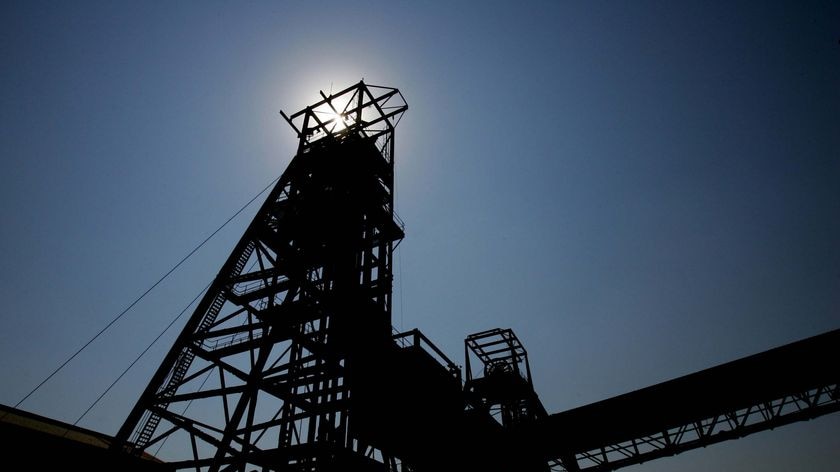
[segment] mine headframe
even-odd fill
[[[394,129],[407,106],[398,90],[359,82],[310,106],[286,118],[299,136],[297,153],[227,259],[115,437],[114,448],[137,454],[166,447],[172,454],[163,453],[173,468],[203,471],[238,470],[398,470],[402,461],[391,452],[371,444],[364,429],[366,393],[377,389],[366,384],[370,378],[382,383],[389,373],[378,365],[394,348],[391,324],[392,265],[394,248],[404,235],[393,208],[394,176]]]

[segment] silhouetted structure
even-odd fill
[[[6,406],[0,404],[0,453],[10,468],[25,468],[29,470],[57,470],[103,472],[119,471],[130,472],[167,472],[171,470],[170,466],[147,454],[136,456],[125,454],[110,448],[114,440],[110,436],[52,419]]]
[[[840,368],[837,361],[840,357],[840,329],[609,399],[549,416],[522,433],[538,444],[538,448],[545,458],[562,458],[563,470],[611,470],[762,431],[798,421],[810,419],[840,410]]]
[[[465,340],[466,374],[417,330],[394,334],[391,325],[392,253],[403,236],[403,227],[393,210],[394,174],[394,127],[408,107],[397,89],[358,83],[292,115],[283,115],[299,136],[298,152],[232,252],[115,438],[115,449],[138,454],[166,443],[185,454],[172,468],[201,470],[392,471],[480,470],[485,471],[607,470],[838,410],[837,362],[814,362],[838,357],[840,330],[599,403],[548,416],[533,388],[526,350],[511,330],[496,329],[471,335]],[[471,362],[481,363],[481,374],[473,376]]]

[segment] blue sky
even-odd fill
[[[538,393],[551,412],[582,405],[840,326],[840,6],[832,2],[439,2],[394,2],[102,3],[4,2],[0,8],[0,219],[0,295],[4,301],[0,323],[0,402],[11,405],[286,167],[295,149],[295,137],[277,111],[293,112],[318,99],[318,90],[337,90],[359,80],[400,88],[411,106],[397,131],[397,208],[408,233],[397,254],[394,325],[420,328],[454,359],[460,359],[466,334],[493,327],[512,327],[528,348]],[[28,410],[72,422],[194,295],[213,277],[256,208],[251,208],[84,354],[23,405]],[[833,470],[840,459],[840,417],[833,416],[631,468],[627,470]],[[80,425],[110,433],[115,432],[174,336],[171,332]]]

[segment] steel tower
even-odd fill
[[[297,153],[233,250],[116,436],[116,444],[137,453],[155,448],[164,443],[192,453],[173,465],[198,470],[384,470],[400,468],[399,461],[386,452],[370,446],[358,432],[354,414],[354,390],[365,391],[364,380],[373,375],[366,366],[375,364],[392,346],[391,310],[392,256],[395,244],[404,236],[402,226],[394,214],[394,128],[408,107],[398,89],[368,85],[362,81],[316,103],[286,118],[299,137]]]

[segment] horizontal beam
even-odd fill
[[[840,402],[837,385],[840,380],[840,329],[606,400],[552,415],[522,434],[538,445],[538,449],[545,458],[573,457],[592,466],[592,470],[606,470],[698,447],[754,432],[836,411]],[[567,470],[577,470],[578,464],[567,464]],[[617,453],[618,459],[608,457],[611,452]]]

